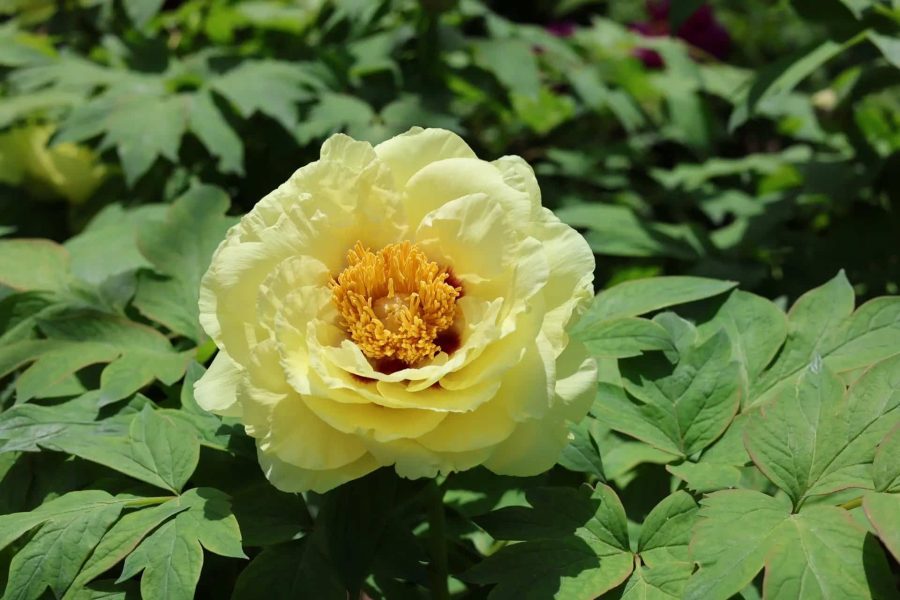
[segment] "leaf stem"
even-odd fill
[[[443,501],[444,492],[434,479],[428,485],[426,500],[429,525],[429,543],[431,558],[431,562],[428,569],[430,582],[431,594],[435,600],[449,600],[450,596],[448,585],[448,563],[446,541],[446,534],[445,513]]]

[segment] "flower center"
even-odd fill
[[[419,247],[409,242],[390,244],[374,253],[358,242],[347,254],[347,267],[331,282],[332,298],[340,313],[342,325],[353,340],[370,359],[396,359],[412,366],[433,356],[442,349],[434,340],[453,325],[456,315],[456,302],[462,290],[448,282],[448,270],[429,260]]]

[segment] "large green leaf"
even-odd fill
[[[774,362],[752,383],[749,406],[763,405],[777,396],[781,387],[790,386],[803,371],[818,356],[833,372],[842,373],[870,366],[879,361],[900,352],[900,297],[884,297],[873,299],[853,311],[854,299],[853,290],[842,271],[837,276],[822,286],[806,293],[797,300],[788,313],[788,335]]]
[[[890,574],[883,554],[866,541],[868,533],[843,509],[826,506],[809,507],[798,514],[791,514],[790,502],[749,490],[718,491],[704,499],[691,544],[692,554],[701,567],[690,579],[684,593],[685,600],[726,600],[749,584],[761,569],[766,568],[765,595],[771,598],[867,598],[889,596]]]
[[[172,331],[198,341],[204,337],[198,319],[198,305],[200,279],[208,267],[213,252],[222,240],[227,229],[237,221],[224,215],[230,204],[229,200],[222,190],[211,186],[199,185],[193,187],[170,207],[163,223],[145,227],[139,233],[140,250],[153,266],[156,274],[143,273],[139,280],[139,285],[134,304],[147,317],[163,324]]]
[[[144,598],[177,599],[190,599],[194,597],[194,593],[203,563],[203,548],[220,555],[245,559],[241,546],[241,539],[237,521],[231,513],[228,497],[217,490],[199,487],[184,494],[191,506],[188,510],[179,513],[148,536],[127,556],[118,581],[124,581],[143,571],[141,579],[141,593]]]
[[[584,327],[579,328],[575,337],[583,342],[587,348],[594,356],[610,358],[625,358],[639,355],[645,351],[656,350],[674,350],[670,337],[666,329],[657,323],[648,319],[633,317],[624,317],[618,319],[596,322]]]
[[[874,488],[871,464],[875,457],[877,445],[900,420],[900,355],[882,362],[871,369],[853,385],[846,397],[844,384],[822,362],[814,362],[793,387],[782,389],[781,394],[750,419],[746,432],[746,446],[755,463],[771,480],[788,493],[797,506],[810,496],[820,495],[851,487]]]
[[[48,586],[56,597],[61,597],[72,583],[91,552],[118,517],[124,506],[142,502],[131,497],[115,498],[103,490],[71,492],[45,503],[29,513],[17,513],[0,516],[0,549],[36,527],[37,531],[12,558],[4,598],[30,600],[40,597]]]
[[[16,239],[14,240],[0,240],[0,284],[24,291],[37,290],[60,291],[67,286],[69,278],[68,270],[70,258],[64,247],[50,240],[40,239]]]

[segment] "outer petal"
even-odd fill
[[[266,476],[274,486],[284,492],[293,493],[312,491],[319,493],[324,493],[344,483],[361,477],[377,469],[380,465],[370,454],[366,454],[355,461],[340,468],[324,470],[314,470],[301,468],[281,460],[275,455],[259,450],[258,459]]]
[[[206,373],[194,385],[194,391],[195,399],[200,407],[207,411],[224,416],[231,416],[240,417],[242,412],[241,407],[237,400],[237,387],[243,375],[240,369],[224,351],[219,351]]]
[[[425,166],[433,162],[449,158],[477,158],[475,154],[462,138],[448,130],[433,128],[425,129],[414,127],[405,133],[385,141],[375,147],[375,151],[379,158],[390,167],[396,189],[402,189],[410,178]]]

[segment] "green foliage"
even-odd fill
[[[11,1],[0,8],[0,168],[0,588],[3,598],[259,598],[440,598],[445,583],[452,598],[888,598],[896,596],[900,536],[900,298],[900,265],[896,173],[900,159],[900,6],[885,0],[711,3],[733,44],[728,58],[718,59],[683,36],[644,37],[628,26],[650,19],[639,3],[391,0],[207,1],[72,0],[58,3]],[[528,479],[496,476],[481,468],[413,483],[382,470],[323,495],[280,493],[260,473],[254,443],[237,421],[208,414],[197,405],[192,390],[216,348],[199,327],[198,284],[226,230],[257,201],[316,155],[323,139],[339,130],[376,143],[415,124],[458,130],[482,157],[519,154],[535,167],[546,205],[583,234],[597,256],[598,295],[570,336],[586,346],[600,364],[597,398],[551,471]],[[681,32],[702,2],[677,2],[657,27]],[[93,164],[103,182],[85,202],[73,203],[59,189],[78,188]],[[37,126],[53,131],[50,145],[16,143]],[[652,49],[663,63],[657,69],[639,59]],[[543,26],[571,21],[571,36]]]

